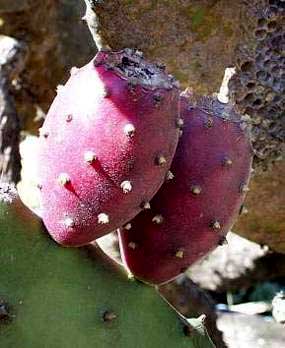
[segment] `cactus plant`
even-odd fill
[[[138,282],[128,280],[126,274],[115,265],[107,262],[95,247],[85,247],[76,249],[62,248],[52,241],[42,226],[41,222],[26,209],[19,200],[15,191],[5,184],[0,187],[0,233],[1,237],[0,254],[0,346],[6,348],[19,347],[23,348],[44,347],[64,348],[93,347],[103,348],[113,346],[118,348],[137,347],[159,347],[212,348],[213,344],[205,332],[201,332],[201,322],[196,329],[192,322],[192,330],[183,330],[185,323],[179,320],[175,312],[158,295],[155,290]],[[186,332],[192,334],[187,337]]]

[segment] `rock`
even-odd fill
[[[74,66],[82,66],[97,52],[85,24],[80,20],[84,11],[83,6],[83,1],[49,0],[44,1],[34,0],[33,2],[29,2],[30,6],[23,6],[18,8],[16,12],[11,11],[0,13],[1,30],[5,35],[10,35],[27,43],[30,53],[26,63],[26,67],[17,80],[17,88],[13,90],[17,106],[18,111],[21,116],[23,127],[31,132],[36,132],[56,93],[56,86],[64,81],[68,78],[70,69]]]
[[[0,0],[0,13],[3,12],[15,12],[25,10],[29,8],[30,4],[31,4],[29,0],[14,0],[10,1],[4,0]]]
[[[283,254],[271,253],[267,247],[262,247],[255,243],[249,241],[233,233],[229,233],[227,237],[228,245],[224,245],[211,252],[207,257],[190,267],[187,274],[193,281],[205,289],[218,292],[233,291],[242,288],[246,289],[250,287],[255,283],[262,281],[281,277],[285,275],[285,257]]]
[[[257,243],[267,245],[276,252],[285,253],[285,168],[285,161],[275,163],[275,164],[271,170],[255,176],[251,182],[250,187],[250,191],[248,192],[243,211],[233,229],[236,233]]]
[[[218,320],[218,327],[224,334],[224,338],[229,348],[254,348],[252,347],[261,348],[280,348],[284,346],[285,336],[285,332],[282,325],[267,321],[263,318],[258,316],[250,315],[227,313],[220,313]]]
[[[284,325],[285,325],[285,293],[282,291],[276,295],[273,299],[272,303],[273,309],[272,314],[275,321]]]

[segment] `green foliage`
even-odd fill
[[[154,347],[159,348],[175,347],[184,348],[212,348],[213,346],[206,333],[200,332],[194,329],[194,334],[187,336],[182,323],[175,313],[157,293],[154,289],[135,281],[128,281],[126,274],[112,264],[105,261],[101,253],[94,247],[75,249],[62,248],[55,244],[44,231],[40,222],[33,217],[19,204],[0,203],[0,304],[2,304],[2,312],[9,314],[4,318],[0,316],[0,348],[87,348],[91,347],[106,348],[150,348]]]

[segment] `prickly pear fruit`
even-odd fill
[[[206,98],[201,98],[193,105],[194,101],[183,96],[181,102],[181,117],[184,121],[183,134],[181,139],[168,176],[170,180],[165,183],[150,203],[151,209],[140,213],[135,219],[119,230],[120,243],[124,262],[127,267],[134,276],[149,283],[159,284],[170,280],[186,270],[189,266],[207,253],[225,239],[225,235],[229,230],[237,216],[247,190],[251,166],[251,147],[248,135],[238,117],[230,105],[223,105],[214,99]]]
[[[44,223],[52,237],[59,243],[66,246],[81,246],[117,228],[135,216],[157,191],[162,184],[166,173],[171,164],[178,141],[179,133],[177,126],[179,91],[177,84],[171,75],[167,75],[161,66],[148,63],[138,51],[126,49],[119,52],[99,52],[93,60],[81,69],[72,69],[70,78],[65,86],[60,87],[40,132],[41,138],[39,153],[39,185],[41,192],[42,215]]]

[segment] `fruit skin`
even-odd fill
[[[122,268],[107,260],[96,247],[90,246],[79,248],[63,248],[53,242],[44,229],[41,223],[20,201],[15,190],[0,183],[0,347],[10,348],[14,347],[29,348],[77,348],[81,347],[108,348],[112,346],[117,348],[150,347],[166,348],[175,347],[184,348],[213,347],[210,339],[198,327],[190,338],[183,333],[183,324],[175,312],[158,294],[155,290],[135,281],[130,281]],[[190,322],[193,327],[193,318]]]
[[[242,123],[230,105],[224,105],[211,98],[191,98],[184,94],[181,101],[181,116],[184,120],[183,134],[178,146],[171,170],[174,176],[170,181],[165,183],[150,203],[151,209],[140,213],[131,223],[131,229],[120,228],[119,232],[120,246],[125,265],[135,277],[151,284],[159,284],[170,280],[182,273],[194,262],[206,254],[224,240],[238,214],[246,192],[249,179],[252,159],[252,151],[248,135]]]
[[[171,164],[178,141],[179,131],[176,125],[179,103],[179,88],[171,75],[167,75],[161,67],[146,62],[140,52],[127,49],[119,52],[99,52],[93,60],[81,69],[72,69],[70,78],[65,86],[61,86],[40,132],[41,140],[39,151],[38,167],[43,221],[52,237],[59,243],[66,246],[81,246],[117,228],[140,212],[142,203],[150,200],[162,185],[165,175]]]

